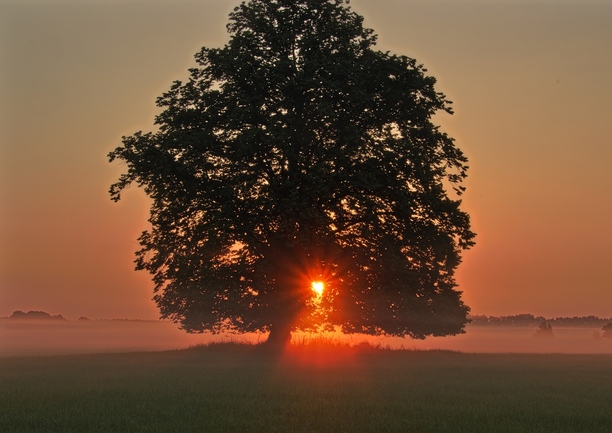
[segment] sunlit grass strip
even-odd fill
[[[175,352],[0,359],[0,432],[8,432],[386,432],[609,432],[612,425],[612,357],[607,355],[477,355],[448,352],[417,352],[374,349],[363,346],[350,349],[330,344],[312,352],[313,346],[294,349],[283,357],[271,357],[256,347],[233,345],[216,345]],[[325,349],[330,363],[304,361],[324,359]]]

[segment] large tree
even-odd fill
[[[416,60],[375,50],[376,36],[343,0],[251,0],[234,9],[229,18],[230,41],[222,48],[204,48],[195,56],[197,63],[186,82],[177,81],[156,101],[161,110],[156,119],[157,131],[129,136],[108,157],[125,162],[127,170],[111,188],[112,200],[119,200],[121,191],[134,182],[152,199],[149,230],[141,234],[136,266],[153,274],[155,299],[163,317],[179,322],[187,332],[218,331],[229,328],[241,331],[270,331],[268,342],[286,343],[292,330],[339,326],[344,332],[424,338],[429,335],[450,335],[463,332],[469,308],[463,303],[453,276],[463,250],[474,244],[468,215],[459,207],[468,160],[449,136],[431,121],[438,111],[451,113],[451,102],[434,88],[436,82]],[[310,286],[315,279],[325,282],[323,294],[316,297]]]

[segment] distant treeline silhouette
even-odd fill
[[[28,320],[54,320],[71,321],[60,315],[52,315],[46,312],[42,311],[31,311],[25,312],[18,310],[12,313],[12,314],[8,319],[15,319],[19,320],[23,319]],[[141,319],[119,318],[120,319],[115,318],[111,319],[96,319],[96,321],[108,321],[131,322],[157,322],[160,320]],[[76,320],[81,322],[88,321],[94,321],[88,317],[82,316]],[[0,317],[0,319],[7,319],[6,317]]]
[[[529,326],[538,327],[545,323],[549,326],[562,327],[593,327],[600,328],[606,325],[610,326],[612,331],[612,318],[601,318],[593,315],[584,316],[546,318],[542,316],[535,316],[532,314],[517,314],[519,315],[501,316],[470,315],[471,325],[482,326],[517,327]],[[9,319],[46,320],[57,320],[68,321],[61,315],[52,315],[43,311],[31,311],[25,312],[17,310],[13,312]],[[133,319],[101,319],[104,321],[130,321],[147,322],[151,320]],[[88,317],[79,317],[78,321],[89,321]]]
[[[19,319],[52,320],[67,320],[61,315],[50,315],[49,313],[42,311],[31,311],[25,312],[17,310],[13,312],[9,319]]]
[[[502,327],[525,326],[539,326],[544,322],[552,326],[565,327],[601,327],[607,323],[612,322],[612,318],[601,318],[592,315],[588,316],[561,317],[551,318],[546,318],[542,316],[535,316],[531,314],[517,314],[519,315],[499,316],[473,315],[469,316],[472,325],[481,326],[498,326]]]

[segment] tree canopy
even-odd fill
[[[462,333],[469,309],[462,301],[453,276],[464,250],[474,243],[468,214],[459,208],[468,161],[451,137],[434,124],[431,117],[439,111],[452,113],[450,101],[434,88],[436,81],[414,59],[375,50],[376,36],[344,0],[250,0],[235,8],[228,18],[229,42],[221,48],[203,48],[195,57],[197,63],[186,82],[177,81],[157,101],[156,131],[123,137],[122,145],[109,154],[110,160],[122,160],[128,169],[110,189],[112,199],[118,201],[122,190],[135,182],[151,198],[150,229],[140,235],[135,267],[152,273],[156,300],[162,316],[176,321],[187,331],[270,331],[270,337],[285,341],[292,330],[339,326],[345,333],[422,337]],[[326,289],[317,297],[311,289],[311,281],[323,281]]]

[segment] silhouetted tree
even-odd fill
[[[376,36],[342,0],[251,0],[234,9],[229,21],[230,42],[221,49],[202,48],[187,82],[176,81],[156,102],[162,111],[156,118],[157,131],[124,137],[122,145],[109,154],[110,160],[123,160],[128,169],[111,188],[112,200],[119,200],[121,191],[135,181],[153,201],[150,213],[151,230],[142,233],[135,267],[152,272],[158,306],[162,316],[179,322],[186,331],[219,331],[227,327],[242,331],[270,331],[268,342],[285,343],[293,329],[307,329],[319,323],[341,326],[344,332],[417,337],[462,333],[469,309],[461,300],[453,275],[460,262],[460,252],[474,244],[468,215],[459,208],[468,161],[451,138],[432,123],[432,116],[439,111],[451,113],[450,102],[434,88],[435,80],[413,59],[374,50]],[[326,288],[320,300],[313,299],[310,281],[324,280]]]
[[[545,321],[544,321],[540,323],[540,324],[534,335],[536,337],[544,337],[549,338],[554,336],[553,331],[553,329],[551,324]]]
[[[602,327],[603,335],[601,335],[605,338],[612,338],[612,322],[610,322],[605,325]]]

